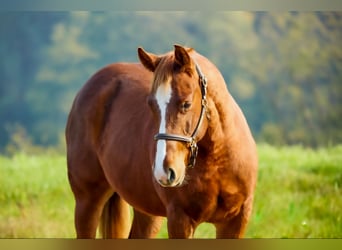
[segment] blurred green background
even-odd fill
[[[109,12],[1,12],[0,17],[0,229],[0,238],[14,238],[75,237],[73,217],[74,200],[67,179],[64,132],[67,116],[76,93],[98,69],[110,63],[121,61],[136,62],[138,45],[155,54],[171,51],[175,43],[192,47],[216,64],[225,78],[228,88],[244,112],[258,145],[259,169],[253,214],[246,233],[247,238],[342,238],[342,170],[342,12]],[[202,238],[213,238],[215,234],[213,225],[202,224],[194,236]],[[159,238],[168,237],[165,220]]]
[[[154,53],[164,53],[172,49],[173,44],[177,43],[192,47],[215,63],[224,76],[229,89],[243,110],[257,141],[270,143],[275,145],[298,144],[312,147],[334,145],[342,142],[342,12],[179,12],[1,12],[0,19],[0,149],[2,153],[10,153],[29,144],[34,145],[53,146],[61,143],[67,116],[76,93],[95,71],[109,63],[120,61],[137,61],[136,49],[139,45]]]

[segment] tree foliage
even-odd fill
[[[342,12],[159,12],[4,12],[0,17],[0,147],[5,148],[17,130],[28,135],[34,144],[50,145],[57,142],[64,130],[67,115],[76,92],[95,71],[107,64],[118,61],[137,61],[136,49],[139,45],[155,53],[163,53],[172,49],[173,44],[178,43],[194,48],[214,62],[224,75],[229,89],[243,110],[256,138],[274,144],[301,144],[313,146],[342,143],[342,99]]]

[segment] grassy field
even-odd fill
[[[259,145],[259,174],[253,214],[246,234],[246,238],[342,238],[342,145],[333,147],[314,150],[300,147],[287,147],[277,148],[266,145]],[[74,200],[67,180],[65,156],[52,153],[36,155],[29,155],[22,153],[18,153],[10,157],[0,156],[0,238],[71,238],[75,237],[73,222],[73,212]],[[197,230],[195,236],[199,238],[214,238],[215,234],[213,226],[203,223]],[[158,236],[160,238],[167,238],[165,223]]]

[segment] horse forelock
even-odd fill
[[[159,86],[162,84],[168,83],[170,78],[172,78],[173,74],[178,71],[179,72],[184,72],[191,76],[194,72],[195,70],[194,65],[191,65],[191,67],[179,68],[175,64],[175,57],[173,52],[170,52],[161,57],[158,65],[154,73],[153,83],[152,86],[152,93],[155,94]],[[194,51],[195,50],[191,48],[187,48],[187,52],[190,53]]]
[[[169,82],[169,80],[172,76],[173,72],[173,56],[171,55],[166,55],[161,58],[159,63],[154,73],[154,75],[152,87],[152,92],[154,95],[157,91],[157,90],[161,84],[165,84]]]

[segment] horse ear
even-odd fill
[[[140,62],[142,63],[145,68],[152,72],[154,72],[159,62],[159,58],[158,56],[151,53],[147,53],[143,48],[139,47],[138,50],[138,54]]]
[[[186,49],[183,47],[179,45],[174,45],[175,51],[174,50],[175,56],[175,62],[182,68],[191,68],[191,59]]]

